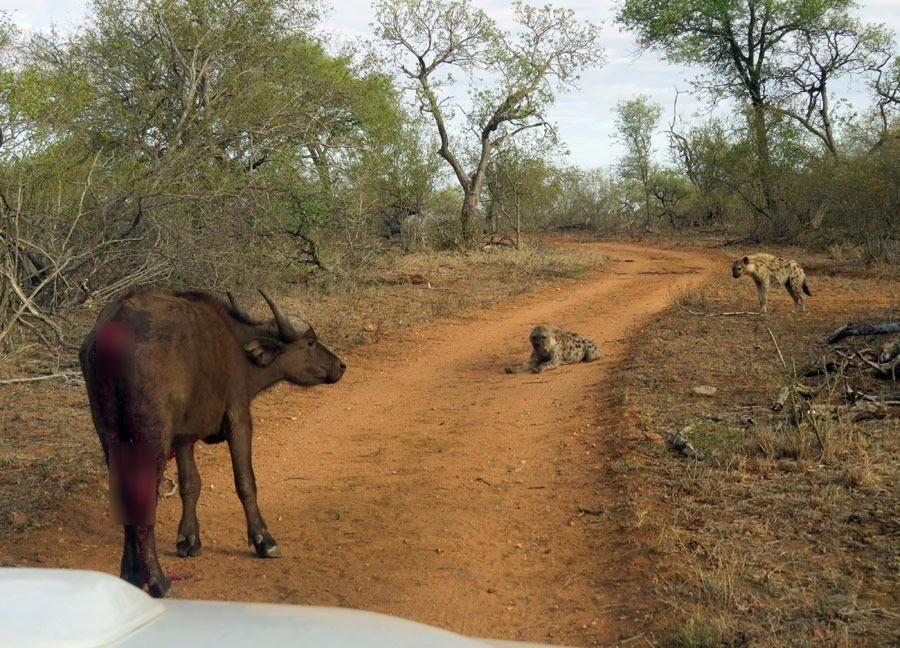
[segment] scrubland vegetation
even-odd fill
[[[518,29],[502,31],[486,13],[462,0],[379,0],[371,46],[343,47],[322,35],[324,6],[285,0],[175,2],[144,0],[95,0],[84,23],[70,32],[20,32],[8,18],[0,20],[0,271],[0,343],[7,349],[29,340],[71,344],[69,318],[141,284],[236,289],[364,270],[374,257],[418,250],[477,248],[487,232],[518,241],[517,234],[576,228],[599,234],[704,229],[729,240],[859,248],[865,260],[896,258],[900,159],[897,118],[900,67],[891,31],[856,20],[852,3],[841,0],[689,2],[668,13],[652,0],[629,0],[619,9],[619,27],[636,33],[641,46],[699,70],[690,91],[717,109],[713,118],[685,114],[640,96],[621,103],[615,114],[626,156],[612,169],[581,169],[568,164],[547,112],[559,94],[577,89],[579,72],[604,63],[602,31],[568,10],[513,4]],[[848,104],[834,86],[850,77],[869,90],[864,103]],[[471,110],[455,111],[451,74],[471,87]],[[662,128],[669,138],[668,162],[658,163],[649,134]]]
[[[897,407],[880,405],[896,399],[896,380],[878,374],[861,357],[877,354],[889,336],[855,337],[827,344],[834,322],[896,320],[896,270],[885,267],[848,273],[845,262],[809,253],[798,255],[816,275],[815,306],[802,317],[794,317],[785,294],[769,318],[721,315],[740,310],[752,291],[722,283],[678,294],[676,307],[655,318],[633,342],[622,397],[634,417],[631,460],[609,469],[627,487],[626,524],[645,553],[652,555],[652,576],[661,611],[653,625],[659,643],[677,646],[734,646],[893,645],[900,630],[897,614],[898,428]],[[668,441],[678,434],[689,441],[700,458],[685,455]],[[716,388],[707,397],[692,391],[699,384]],[[784,405],[777,403],[785,385],[794,386]]]

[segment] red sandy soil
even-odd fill
[[[203,490],[198,509],[204,546],[201,557],[180,560],[173,549],[181,503],[177,496],[162,499],[157,523],[161,560],[178,597],[343,606],[389,613],[473,635],[577,645],[607,644],[639,631],[643,620],[637,610],[654,608],[639,561],[606,508],[616,499],[600,475],[623,424],[615,395],[627,340],[653,314],[669,306],[673,291],[702,283],[723,269],[712,254],[609,243],[592,245],[611,258],[603,270],[580,282],[523,295],[493,306],[390,336],[344,358],[350,368],[340,384],[306,390],[281,384],[256,400],[254,461],[262,513],[285,556],[276,560],[257,560],[245,543],[246,531],[225,445],[197,447]],[[20,536],[15,546],[6,548],[18,564],[88,568],[117,573],[122,538],[96,494],[73,497],[56,525]],[[504,375],[503,366],[527,359],[529,326],[546,322],[583,333],[599,343],[604,356],[596,363],[568,366],[543,374]]]

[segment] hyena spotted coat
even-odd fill
[[[760,305],[760,313],[764,315],[767,311],[768,291],[773,284],[784,286],[800,310],[805,310],[805,306],[803,294],[811,296],[804,270],[795,260],[788,260],[764,253],[760,253],[743,257],[733,262],[732,269],[733,278],[739,278],[744,274],[750,275],[757,287]]]
[[[562,330],[556,327],[547,325],[540,325],[532,328],[529,339],[532,349],[530,360],[522,364],[505,368],[506,373],[516,373],[524,371],[530,371],[536,373],[555,368],[563,364],[571,364],[596,360],[600,355],[598,348],[592,341],[580,334]]]

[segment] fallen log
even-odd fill
[[[486,251],[492,248],[502,248],[513,249],[517,247],[516,243],[513,240],[506,236],[492,235],[483,240],[482,246],[482,250]]]
[[[813,365],[802,375],[808,378],[813,377],[835,373],[839,371],[840,367],[836,362],[828,360],[830,361],[825,361],[820,365]]]
[[[877,363],[870,360],[859,354],[860,359],[875,370],[877,376],[885,378],[891,378],[895,379],[900,369],[900,355],[899,355],[889,362]]]
[[[878,373],[879,377],[896,379],[897,376],[900,371],[900,356],[896,356],[892,361],[879,364]]]
[[[887,342],[882,348],[878,358],[879,364],[884,364],[889,362],[900,356],[900,337]]]
[[[775,399],[769,407],[774,412],[779,412],[784,409],[785,405],[792,394],[796,394],[808,400],[824,389],[826,385],[821,385],[818,387],[811,387],[798,383],[791,385],[786,385],[778,390],[778,394]]]
[[[850,413],[854,414],[853,421],[857,422],[874,419],[877,420],[886,418],[888,414],[885,407],[882,403],[876,401],[860,400],[855,403],[850,409]]]
[[[847,337],[856,336],[874,335],[900,332],[900,322],[882,322],[866,324],[856,324],[850,322],[832,332],[827,339],[827,344],[833,344]]]
[[[780,389],[775,399],[770,406],[770,409],[775,412],[779,412],[783,410],[785,404],[791,393],[791,387],[786,385]]]

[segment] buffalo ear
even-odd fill
[[[283,351],[286,345],[281,341],[277,339],[269,337],[260,337],[252,340],[244,345],[244,349],[250,359],[257,365],[261,367],[269,366]]]

